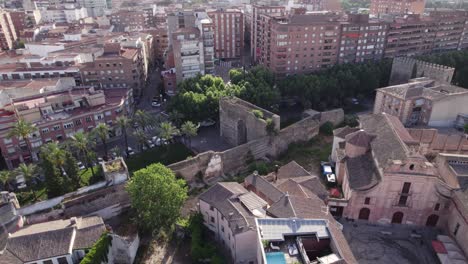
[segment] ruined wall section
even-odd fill
[[[222,97],[219,102],[220,112],[220,136],[227,142],[233,146],[237,146],[263,137],[267,135],[266,127],[267,125],[267,119],[271,119],[275,124],[276,129],[280,130],[280,117],[272,112],[268,111],[236,97]],[[255,110],[259,111],[263,113],[263,118],[256,117],[253,112]]]
[[[406,83],[412,78],[427,77],[433,79],[442,83],[451,83],[455,69],[450,67],[445,66],[422,61],[411,58],[405,57],[398,57],[393,59],[392,68],[389,85],[395,85],[399,84]]]

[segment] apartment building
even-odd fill
[[[35,20],[35,24],[58,23],[75,23],[82,19],[88,17],[87,9],[84,7],[76,7],[73,5],[67,5],[59,8],[53,7],[43,8],[34,10],[33,13]]]
[[[341,33],[339,17],[336,13],[325,12],[313,12],[301,14],[293,14],[286,17],[271,16],[266,14],[260,14],[262,22],[261,31],[263,32],[260,39],[256,43],[262,43],[256,50],[257,62],[270,69],[279,76],[282,77],[293,74],[305,74],[329,67],[337,63],[339,49],[340,31]]]
[[[128,32],[150,28],[156,26],[155,19],[155,8],[143,8],[136,10],[119,10],[111,14],[110,19],[110,23],[115,27],[115,31],[124,32]]]
[[[377,20],[370,20],[369,15],[361,14],[348,14],[348,20],[341,23],[340,48],[338,62],[341,63],[356,63],[368,61],[373,61],[382,59],[384,54],[385,43],[388,27],[387,23]]]
[[[197,18],[195,15],[194,11],[190,10],[178,10],[180,11],[170,12],[172,13],[167,13],[167,29],[170,35],[171,34],[177,31],[178,29],[195,27],[195,22]],[[169,38],[169,43],[171,46],[172,42],[172,38]]]
[[[436,26],[433,20],[426,17],[422,17],[419,15],[408,15],[403,17],[397,17],[391,21],[388,27],[387,42],[385,49],[384,56],[386,58],[390,58],[402,56],[413,56],[431,53],[436,33]]]
[[[425,0],[371,0],[370,9],[370,14],[377,16],[383,14],[410,14],[408,13],[417,14],[421,14],[424,12],[425,4]]]
[[[21,31],[30,26],[27,22],[26,14],[22,11],[6,10],[2,9],[0,12],[0,50],[7,50],[15,48],[16,41],[19,39]]]
[[[181,28],[172,34],[172,43],[174,63],[177,83],[178,83],[185,79],[194,77],[198,74],[205,74],[204,55],[203,41],[200,32],[197,28]]]
[[[205,74],[213,74],[214,72],[214,28],[212,20],[207,17],[200,19],[200,18],[196,20],[196,25],[200,33],[200,37],[203,42],[203,61],[205,72]]]
[[[104,47],[104,53],[100,56],[96,58],[92,62],[84,63],[81,67],[83,82],[87,85],[91,85],[97,88],[108,89],[118,88],[126,90],[129,89],[133,90],[133,95],[136,97],[140,95],[142,88],[145,83],[144,64],[142,55],[138,49],[125,49],[121,48],[119,43],[106,43]]]
[[[151,35],[153,39],[154,47],[154,59],[156,59],[162,61],[169,47],[169,38],[167,29],[166,24],[161,24],[163,25],[158,25],[156,28],[146,29],[140,32],[151,34]]]
[[[99,17],[105,15],[105,11],[110,8],[110,1],[106,0],[78,0],[77,3],[81,4],[79,5],[86,8],[87,10],[88,15],[92,17]]]
[[[267,21],[271,19],[272,16],[284,16],[286,12],[285,6],[272,6],[252,5],[252,11],[250,20],[250,24],[251,28],[250,31],[251,51],[251,55],[254,62],[259,62],[260,53],[263,45],[262,41],[264,36],[266,37],[268,36],[268,32],[264,30],[268,29],[267,25]],[[270,15],[268,16],[261,16],[263,15]]]
[[[63,141],[69,138],[78,131],[90,132],[98,123],[106,123],[112,128],[109,137],[117,136],[119,132],[115,125],[115,119],[119,116],[129,112],[131,103],[131,90],[121,89],[96,90],[92,87],[80,86],[72,86],[68,81],[64,84],[55,79],[47,81],[23,80],[3,81],[1,88],[4,92],[1,99],[0,122],[1,126],[0,135],[0,149],[9,169],[17,167],[21,162],[38,159],[38,154],[42,145],[54,141]],[[37,127],[37,131],[31,134],[27,140],[7,137],[10,130],[19,118],[23,119]],[[30,91],[24,95],[24,90]]]
[[[219,59],[237,59],[241,58],[244,47],[244,15],[242,11],[238,9],[217,9],[219,10],[209,11],[208,15],[214,23],[214,41],[215,57]]]
[[[445,10],[443,11],[430,11],[429,17],[434,21],[437,33],[435,35],[434,42],[432,50],[434,52],[443,52],[456,50],[460,48],[461,39],[464,35],[468,15],[467,11],[455,10]]]

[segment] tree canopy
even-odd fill
[[[127,186],[127,190],[130,196],[132,208],[135,208],[138,223],[143,230],[152,232],[169,227],[175,223],[180,214],[180,210],[187,197],[187,189],[185,181],[181,179],[176,179],[175,175],[170,169],[159,163],[157,163],[136,171]]]

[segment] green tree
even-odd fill
[[[99,138],[103,145],[104,149],[105,157],[108,157],[108,149],[107,142],[109,134],[110,129],[109,128],[105,123],[100,123],[93,129],[93,133]]]
[[[135,209],[137,221],[143,230],[154,232],[163,228],[167,228],[174,224],[180,215],[180,210],[184,203],[187,197],[187,189],[185,181],[181,179],[177,179],[172,171],[163,165],[159,163],[153,164],[143,169],[136,171],[128,183],[126,188],[131,200],[131,206]]]
[[[187,121],[183,123],[180,129],[180,133],[184,136],[184,138],[188,140],[188,143],[190,147],[191,145],[191,139],[197,135],[198,127],[197,125],[190,121]]]
[[[49,157],[41,155],[41,161],[40,166],[45,176],[45,183],[47,188],[47,192],[48,198],[57,197],[67,192],[64,189],[64,179],[61,171],[55,166],[53,161]]]
[[[22,118],[19,118],[10,131],[8,132],[7,137],[10,138],[16,137],[21,140],[25,140],[28,150],[31,154],[32,156],[32,152],[31,145],[29,139],[29,135],[37,130],[37,128],[32,124],[26,121]],[[24,158],[22,154],[23,153],[20,154],[21,162],[24,162]]]
[[[65,173],[69,180],[73,188],[74,189],[78,189],[81,185],[81,179],[79,175],[79,170],[76,159],[73,156],[71,152],[67,151],[65,151],[64,156],[64,164],[63,168]]]
[[[78,150],[78,155],[82,160],[85,164],[87,169],[89,169],[90,167],[93,178],[95,175],[94,168],[92,165],[92,161],[90,153],[94,151],[91,150],[95,147],[95,143],[94,141],[90,139],[89,135],[83,132],[76,132],[71,138],[71,142],[72,146]]]
[[[137,140],[139,147],[141,151],[143,150],[143,146],[147,144],[148,137],[144,131],[139,129],[140,130],[136,130],[133,134]]]
[[[464,133],[468,134],[468,124],[465,124],[464,127]]]
[[[21,163],[18,168],[15,169],[15,173],[23,176],[27,185],[31,191],[33,195],[33,201],[35,202],[37,199],[37,197],[35,189],[33,186],[33,180],[36,175],[38,169],[36,164],[29,164]]]
[[[124,137],[125,146],[125,150],[129,149],[128,148],[128,138],[127,131],[130,126],[130,120],[125,116],[121,116],[116,119],[116,122],[122,133]]]
[[[160,125],[160,137],[164,140],[168,142],[171,142],[174,137],[180,133],[178,129],[169,122],[162,122]]]
[[[13,176],[11,172],[6,170],[2,170],[1,172],[0,170],[0,182],[1,182],[4,189],[4,190],[9,191],[10,189],[9,182],[12,178]]]
[[[142,130],[145,130],[148,125],[150,121],[150,117],[145,111],[141,110],[137,110],[134,115],[134,120]]]

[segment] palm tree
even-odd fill
[[[180,131],[183,136],[188,139],[189,143],[189,147],[191,147],[191,138],[197,135],[198,126],[194,124],[194,123],[190,121],[187,121],[182,124]]]
[[[104,149],[105,157],[109,156],[108,155],[107,143],[107,139],[109,134],[109,127],[104,123],[99,123],[94,129],[93,131],[101,141],[103,145]]]
[[[170,121],[174,123],[177,127],[178,126],[183,123],[184,115],[176,110],[174,110],[169,113],[169,117]]]
[[[37,130],[37,128],[32,124],[26,121],[22,118],[19,118],[13,127],[9,132],[7,136],[9,138],[17,137],[18,139],[23,140],[25,141],[29,152],[30,152],[32,159],[32,150],[30,146],[29,135]],[[22,152],[20,152],[20,156],[21,162],[24,162],[24,156],[23,158]]]
[[[175,136],[179,134],[180,133],[178,129],[169,122],[162,122],[160,125],[160,137],[165,141],[170,142],[173,138]]]
[[[136,138],[140,147],[140,149],[141,151],[144,145],[145,145],[148,138],[147,137],[146,133],[142,130],[136,130],[134,133],[134,135]]]
[[[11,171],[3,170],[1,171],[0,172],[0,181],[2,184],[4,188],[4,190],[9,191],[9,182],[12,178],[12,174]]]
[[[65,162],[65,155],[64,150],[60,148],[58,144],[54,142],[52,142],[42,146],[41,151],[41,155],[44,155],[40,158],[44,160],[47,156],[52,161],[57,168],[62,168]]]
[[[32,181],[35,176],[37,172],[37,165],[33,164],[29,164],[21,163],[18,168],[17,167],[15,171],[18,175],[22,175],[27,183],[31,191],[32,191],[34,202],[37,200],[37,196],[34,188],[32,185]]]
[[[125,150],[128,150],[128,145],[127,130],[130,125],[130,120],[125,116],[121,116],[116,119],[117,124],[121,130],[123,134],[125,143]]]
[[[140,126],[142,130],[146,130],[145,129],[148,124],[150,120],[150,116],[144,111],[142,110],[137,110],[134,115],[134,121]]]
[[[72,146],[76,148],[79,152],[78,156],[80,156],[83,160],[87,168],[91,168],[91,172],[93,177],[95,176],[94,169],[92,165],[90,164],[92,163],[90,157],[89,153],[90,153],[92,148],[94,148],[95,144],[95,142],[89,138],[88,134],[87,134],[83,132],[77,132],[71,137],[72,141]]]

